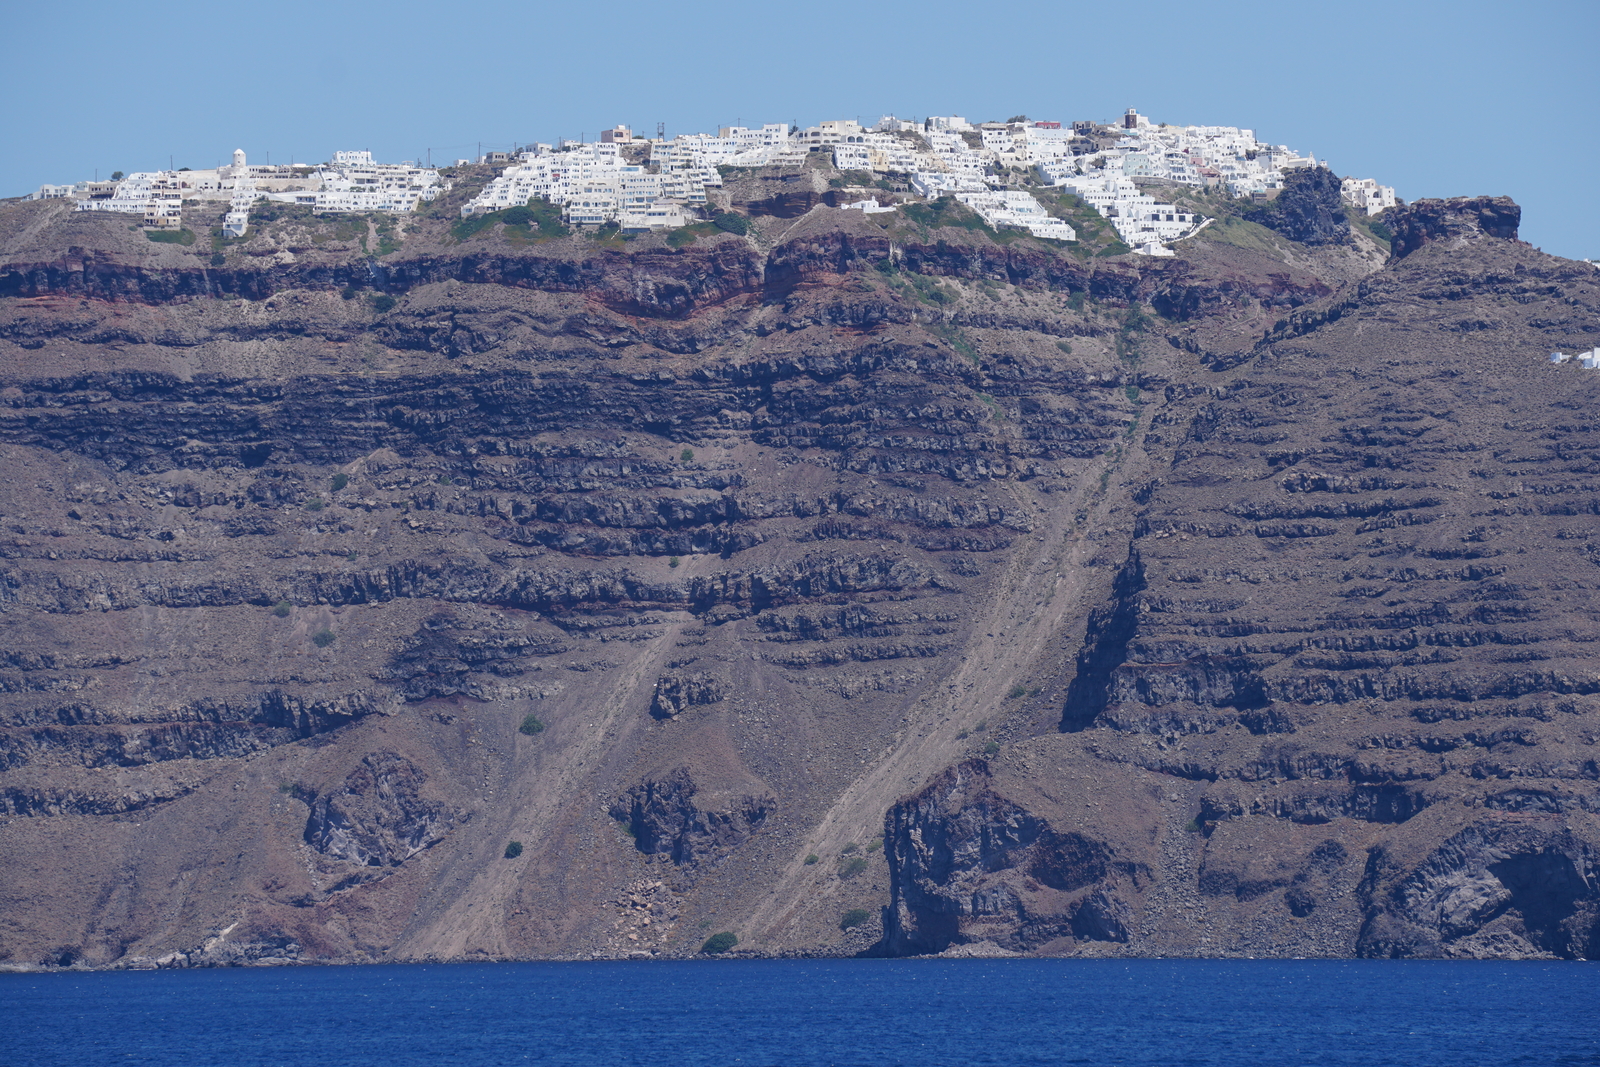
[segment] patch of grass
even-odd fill
[[[685,447],[679,454],[679,461],[686,463],[691,462],[695,459],[695,454],[692,448]]]
[[[340,472],[335,474],[331,482],[331,491],[337,492],[345,488],[349,483],[349,475],[343,472]]]
[[[991,415],[996,421],[1009,421],[1009,416],[997,401],[990,394],[980,392],[976,394],[981,402],[989,408]]]
[[[665,239],[668,246],[674,248],[683,248],[696,242],[700,237],[711,236],[724,231],[712,223],[706,222],[699,222],[690,224],[668,231]]]
[[[1057,341],[1057,347],[1065,354],[1072,355],[1073,347],[1068,341]]]
[[[178,230],[145,230],[145,236],[150,242],[191,246],[197,242],[197,235],[185,227]]]
[[[950,345],[952,349],[976,366],[981,365],[981,356],[959,327],[941,324],[930,324],[926,329]]]
[[[387,293],[378,293],[370,296],[369,300],[374,310],[380,314],[388,313],[398,304],[397,298]]]
[[[497,217],[500,213],[491,212],[472,216],[461,219],[451,226],[451,234],[458,241],[466,241],[492,228],[501,219]]]
[[[558,238],[570,235],[571,229],[562,222],[561,211],[559,206],[543,198],[535,197],[529,199],[526,208],[531,217],[532,224],[537,227],[541,237]]]
[[[315,512],[322,510],[325,506],[325,502],[320,497],[313,497],[304,504],[305,510]]]
[[[1008,699],[1017,699],[1027,695],[1027,688],[1023,685],[1019,683],[1012,686],[1008,693]]]
[[[902,206],[901,210],[905,217],[924,229],[951,227],[978,232],[984,232],[997,239],[1001,236],[981,218],[976,212],[962,204],[951,196],[944,196],[932,201],[923,203],[909,203]]]
[[[619,222],[611,221],[601,225],[589,235],[590,240],[597,246],[621,251],[627,249],[628,245],[637,235],[632,233],[622,234]]]
[[[748,234],[751,224],[749,219],[744,215],[732,212],[725,212],[717,215],[712,219],[712,223],[717,229],[743,236]]]
[[[253,228],[258,228],[264,224],[281,221],[303,222],[312,218],[314,213],[310,205],[288,204],[258,199],[250,208],[250,220]]]
[[[739,941],[736,934],[730,931],[725,931],[713,935],[706,940],[699,950],[701,954],[716,955],[724,953],[735,947]]]
[[[523,844],[519,841],[513,840],[508,843],[503,854],[504,858],[509,859],[514,859],[520,856],[523,851]]]
[[[883,849],[884,840],[880,837],[870,841],[866,847],[867,853],[874,853]]]
[[[1141,357],[1144,340],[1143,335],[1148,334],[1160,321],[1156,318],[1146,313],[1138,302],[1134,302],[1126,309],[1121,326],[1114,340],[1113,349],[1119,360],[1130,365],[1136,365]]]
[[[680,557],[676,556],[670,556],[668,562],[669,568],[677,568],[681,562]]]
[[[518,729],[519,733],[528,736],[534,736],[543,732],[546,728],[545,724],[534,714],[527,714]]]
[[[951,287],[941,280],[920,273],[908,272],[904,276],[909,285],[914,296],[923,303],[937,306],[955,303],[960,299],[959,290]]]
[[[842,913],[839,924],[841,930],[846,931],[870,921],[871,913],[868,909],[860,908],[854,908]]]
[[[276,604],[272,610],[272,614],[276,617],[281,618],[286,618],[291,614],[292,606],[289,601],[284,600]]]
[[[846,845],[841,851],[841,856],[848,856],[858,851],[859,846],[853,842]]]
[[[815,854],[808,854],[803,861],[804,866],[814,865],[820,861],[820,857]]]
[[[507,227],[518,227],[528,237],[533,237],[534,230],[538,230],[539,237],[565,237],[573,232],[562,220],[562,208],[541,197],[530,197],[525,205],[507,209],[503,219]],[[608,237],[616,231],[616,227],[611,227],[611,234],[607,234],[603,225],[600,229],[601,238]]]
[[[316,647],[321,648],[326,648],[332,645],[336,639],[335,634],[330,630],[325,628],[314,635],[311,640]]]
[[[375,254],[381,257],[400,250],[401,241],[392,217],[386,214],[380,214],[376,220],[376,228],[378,236],[378,247]]]
[[[572,230],[562,222],[560,207],[546,200],[534,196],[524,205],[461,219],[451,225],[451,234],[458,241],[466,241],[493,229],[497,225],[504,225],[507,236],[514,240],[532,240],[538,238],[557,238],[569,236]]]
[[[1282,256],[1286,239],[1264,226],[1233,215],[1220,216],[1194,239],[1226,244],[1275,256]]]
[[[997,741],[991,740],[983,747],[982,751],[985,756],[992,756],[997,754],[1000,750],[1001,746]]]
[[[838,872],[838,877],[843,880],[848,880],[865,871],[869,865],[867,858],[860,856],[854,856],[841,863]]]
[[[1079,258],[1104,257],[1127,254],[1132,251],[1121,239],[1111,222],[1085,201],[1074,194],[1067,193],[1051,196],[1051,190],[1040,190],[1038,197],[1048,213],[1067,222],[1077,232],[1078,241],[1067,244],[1071,253]]]
[[[1358,230],[1370,238],[1386,252],[1392,252],[1393,231],[1384,220],[1387,211],[1374,216],[1368,215],[1360,209],[1346,204],[1345,213],[1353,229]]]
[[[1182,829],[1189,833],[1199,833],[1203,832],[1203,827],[1196,818],[1191,818]]]

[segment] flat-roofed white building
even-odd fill
[[[680,202],[663,199],[648,204],[642,210],[624,211],[620,217],[620,228],[626,232],[639,232],[678,228],[694,220],[692,209]]]
[[[1394,206],[1398,203],[1394,188],[1380,185],[1373,179],[1362,179],[1346,178],[1341,183],[1341,196],[1344,201],[1358,208],[1368,215],[1373,215]]]
[[[1007,227],[1027,230],[1033,236],[1055,240],[1076,241],[1076,230],[1063,220],[1051,216],[1033,195],[1026,192],[1012,190],[1007,191],[961,192],[954,194],[958,201],[972,208],[991,226],[996,228]]]

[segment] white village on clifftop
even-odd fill
[[[1171,256],[1171,244],[1196,234],[1212,220],[1147,194],[1140,186],[1185,186],[1258,200],[1274,198],[1291,169],[1319,166],[1315,156],[1258,141],[1249,128],[1155,124],[1131,108],[1115,123],[1013,120],[973,124],[955,115],[904,121],[887,115],[868,128],[856,121],[832,120],[804,129],[784,124],[724,127],[717,132],[637,137],[625,125],[604,131],[597,142],[537,143],[456,162],[456,166],[499,166],[500,174],[459,210],[466,218],[544,201],[559,208],[566,225],[587,229],[611,225],[626,233],[671,229],[698,221],[710,213],[708,193],[749,167],[797,171],[822,152],[860,194],[842,206],[867,212],[894,211],[899,204],[953,196],[993,227],[1022,230],[1040,238],[1073,241],[1078,235],[1029,190],[1042,187],[1074,194],[1109,220],[1124,243],[1140,255]],[[315,213],[410,212],[453,187],[448,173],[419,163],[377,164],[366,151],[342,151],[320,166],[254,166],[240,149],[227,166],[116,175],[117,180],[42,186],[31,199],[72,198],[78,210],[140,215],[147,230],[179,229],[184,201],[228,201],[223,232],[233,238],[246,234],[251,208],[263,201],[309,206]],[[1396,204],[1394,190],[1373,180],[1346,178],[1341,185],[1345,201],[1370,215]],[[884,189],[884,204],[869,192]]]

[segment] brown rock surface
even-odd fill
[[[0,204],[0,648],[0,853],[6,868],[0,960],[9,965],[181,966],[283,960],[693,954],[710,931],[737,930],[742,951],[824,954],[879,952],[1326,955],[1596,956],[1600,671],[1596,380],[1545,353],[1600,342],[1596,272],[1515,242],[1514,204],[1422,201],[1394,225],[1407,254],[1378,269],[1371,245],[1269,252],[1200,239],[1171,261],[1087,257],[1031,240],[791,201],[736,237],[541,240],[505,227],[457,241],[442,214],[407,221],[398,251],[365,256],[369,232],[290,214],[221,249],[152,244],[115,217],[71,215],[55,204]],[[841,932],[840,914],[861,906],[884,920]]]

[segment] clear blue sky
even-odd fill
[[[1340,175],[1377,178],[1406,198],[1507,193],[1524,206],[1523,238],[1561,256],[1600,257],[1600,95],[1594,84],[1600,1],[1554,0],[1302,4],[1287,0],[1151,0],[1138,4],[998,0],[986,4],[734,3],[514,3],[498,0],[459,4],[287,0],[266,4],[157,0],[147,3],[8,4],[0,53],[10,92],[1,120],[0,195],[21,195],[43,184],[167,166],[211,167],[242,146],[254,162],[322,161],[338,148],[371,148],[381,160],[469,156],[478,146],[586,135],[621,121],[642,130],[713,131],[718,124],[959,114],[975,120],[1009,117],[1110,119],[1131,105],[1158,122],[1236,125],[1328,160]]]

